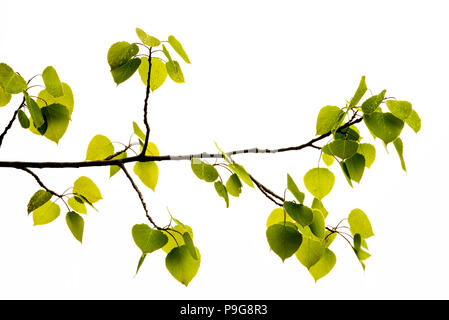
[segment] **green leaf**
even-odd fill
[[[52,195],[51,193],[46,191],[47,190],[38,190],[30,199],[27,206],[27,210],[28,214],[40,207],[46,203],[51,199]]]
[[[326,230],[324,239],[323,244],[325,248],[328,248],[330,245],[335,239],[337,235],[337,233],[336,232],[332,232],[328,230]]]
[[[367,88],[365,80],[365,76],[362,76],[358,87],[355,94],[354,95],[350,102],[348,110],[349,109],[350,109],[358,104],[361,99],[364,95],[367,90]]]
[[[266,233],[267,239],[271,249],[285,262],[285,259],[290,257],[297,251],[301,244],[302,240],[302,235],[294,228],[288,225],[280,224],[276,224],[269,226]]]
[[[348,221],[350,228],[350,230],[353,235],[359,233],[362,238],[366,239],[374,235],[371,224],[367,216],[362,210],[358,209],[353,209],[350,213],[348,217]]]
[[[227,190],[230,195],[238,198],[241,192],[242,184],[237,174],[233,173],[228,179],[226,183],[226,188]]]
[[[60,212],[60,207],[56,204],[50,201],[47,201],[47,202],[38,208],[33,211],[33,217],[34,225],[42,225],[47,224],[53,221],[59,216]]]
[[[154,191],[157,184],[159,171],[156,163],[152,161],[148,162],[136,162],[133,169],[135,174],[136,174],[145,185]]]
[[[336,257],[335,255],[330,249],[326,248],[323,253],[319,261],[317,262],[309,268],[309,272],[313,277],[315,280],[315,282],[329,273],[332,269],[336,263]]]
[[[86,154],[86,160],[103,160],[110,156],[110,155],[114,154],[114,147],[111,142],[106,136],[102,135],[95,135],[91,140],[88,146]]]
[[[375,113],[365,115],[364,118],[365,123],[372,134],[377,137],[384,141],[385,145],[395,140],[400,134],[405,123],[390,113],[374,112]]]
[[[353,124],[352,126],[340,129],[334,133],[334,140],[340,140],[338,139],[344,140],[348,140],[359,141],[360,137],[360,133],[358,129]]]
[[[58,97],[54,97],[45,89],[41,91],[38,96],[37,103],[41,108],[48,105],[55,104],[60,104],[66,107],[70,115],[72,114],[74,106],[74,100],[73,93],[69,85],[63,82],[62,81],[63,95]]]
[[[83,234],[84,226],[84,221],[82,217],[76,213],[72,211],[71,211],[67,213],[66,218],[66,222],[69,228],[73,235],[78,241],[82,243]]]
[[[123,82],[130,78],[136,71],[139,67],[141,63],[141,59],[139,58],[135,58],[130,60],[124,64],[111,70],[111,73],[113,77],[115,83],[118,85]]]
[[[196,260],[198,260],[198,256],[194,244],[190,235],[188,232],[184,232],[182,236],[183,236],[184,241],[185,245],[189,251],[192,257]]]
[[[87,212],[86,206],[82,200],[76,196],[71,196],[67,201],[68,205],[75,211],[79,213],[86,214]]]
[[[294,196],[298,201],[298,202],[302,204],[304,202],[305,194],[299,190],[296,184],[289,174],[287,172],[287,187],[288,189]]]
[[[181,83],[185,82],[183,74],[179,64],[177,61],[168,61],[166,64],[166,69],[169,76],[173,81],[177,83]]]
[[[189,233],[191,238],[193,239],[193,232],[192,230],[189,226],[176,222],[179,223],[172,228],[170,228],[176,231],[165,231],[168,237],[168,241],[167,243],[162,249],[164,252],[169,253],[173,248],[184,245],[185,244],[184,239],[182,235],[186,232],[188,232]]]
[[[365,159],[365,165],[367,168],[371,168],[370,167],[374,161],[376,156],[376,151],[375,147],[371,144],[367,143],[361,143],[363,144],[359,144],[358,148],[357,153],[363,155],[363,156]]]
[[[356,153],[358,148],[358,144],[356,141],[350,140],[342,140],[338,139],[340,140],[335,140],[332,142],[328,144],[329,150],[330,150],[332,154],[342,159],[346,159],[351,157]]]
[[[169,43],[172,47],[185,62],[189,64],[191,63],[189,59],[180,42],[172,35],[171,35],[168,37],[168,41]]]
[[[322,155],[323,162],[328,166],[331,166],[332,165],[334,161],[334,157],[331,155],[329,155],[323,152]]]
[[[160,45],[161,44],[160,40],[154,37],[149,35],[139,28],[136,28],[136,32],[139,38],[142,42],[144,44],[150,47],[156,47]]]
[[[218,177],[218,172],[213,165],[208,164],[196,158],[192,158],[191,161],[191,166],[192,170],[194,173],[198,178],[207,182],[214,182]]]
[[[13,69],[4,63],[0,63],[0,87],[2,87],[6,93],[13,94],[20,93],[27,88],[27,84],[23,77],[13,71]]]
[[[340,166],[347,181],[350,186],[353,187],[351,180],[351,179],[348,168],[347,167],[345,162],[343,160],[341,163],[340,161]]]
[[[309,225],[310,229],[315,236],[319,238],[324,238],[325,232],[325,219],[323,214],[320,210],[316,209],[312,209],[313,215],[313,220],[311,224]]]
[[[177,280],[186,286],[187,286],[197,273],[200,266],[201,258],[199,250],[196,247],[196,252],[199,259],[194,259],[190,253],[190,250],[184,245],[182,246],[173,248],[168,254],[165,261],[166,263],[166,267],[172,276]]]
[[[136,271],[136,276],[137,274],[140,269],[140,268],[142,265],[146,257],[146,254],[144,253],[143,252],[140,258],[139,257],[138,265]]]
[[[6,92],[0,85],[0,107],[6,106],[10,101],[11,99],[11,94]]]
[[[361,107],[364,114],[368,114],[373,112],[379,107],[383,100],[385,96],[386,90],[383,90],[380,94],[376,95],[373,96],[364,101]]]
[[[102,195],[101,195],[100,191],[94,182],[89,178],[85,176],[81,176],[74,182],[73,191],[74,194],[83,196],[88,202],[93,203],[94,203],[102,199]]]
[[[304,265],[308,269],[319,261],[325,251],[325,247],[318,241],[305,237],[303,237],[303,240],[299,248],[295,254],[297,258],[303,266]]]
[[[168,240],[167,236],[161,231],[150,228],[147,224],[135,224],[132,229],[132,234],[135,244],[141,249],[142,253],[146,254],[151,253],[161,248],[167,244]]]
[[[386,100],[386,104],[388,108],[394,116],[402,120],[406,120],[410,115],[412,111],[412,105],[410,102],[406,101],[390,100]]]
[[[59,97],[63,95],[63,89],[62,84],[56,71],[53,66],[49,66],[44,69],[44,70],[42,74],[42,78],[44,82],[47,91],[54,97]]]
[[[172,62],[172,59],[170,55],[168,50],[166,49],[165,45],[162,45],[162,50],[164,54],[170,62],[171,60]]]
[[[166,66],[162,60],[156,58],[152,58],[151,61],[152,63],[150,79],[150,90],[153,91],[159,88],[165,81],[168,75]],[[147,85],[149,65],[147,57],[141,57],[141,63],[138,69],[141,79],[145,86]]]
[[[304,182],[305,186],[310,193],[315,197],[321,200],[331,191],[335,181],[335,177],[333,173],[329,170],[325,168],[313,168],[306,173],[304,177]]]
[[[220,181],[216,181],[214,184],[215,189],[218,195],[224,199],[226,203],[226,206],[228,209],[229,205],[229,200],[228,193],[224,184]]]
[[[332,130],[337,125],[344,115],[344,113],[339,107],[335,106],[324,106],[320,111],[318,115],[316,126],[316,135],[320,135],[325,134]]]
[[[421,120],[419,116],[414,109],[409,116],[405,121],[416,133],[420,131],[421,127]]]
[[[254,185],[251,178],[243,166],[235,162],[228,164],[228,166],[233,172],[237,174],[239,178],[249,186],[253,188],[254,188]]]
[[[30,122],[27,116],[23,110],[18,110],[18,119],[20,124],[24,129],[28,129],[30,125]]]
[[[146,137],[145,133],[141,130],[137,123],[133,121],[133,131],[135,135],[143,141],[145,141]]]
[[[363,155],[356,153],[355,155],[348,159],[344,161],[349,174],[350,178],[358,183],[360,183],[361,178],[362,178],[365,166],[365,159]]]
[[[397,137],[399,138],[395,139],[393,143],[397,152],[401,162],[401,166],[404,171],[406,171],[406,167],[405,162],[403,156],[403,143],[401,139],[401,138]]]
[[[328,211],[325,208],[323,204],[320,199],[314,198],[312,204],[311,208],[313,209],[317,209],[321,211],[325,219],[328,215]]]
[[[284,222],[289,222],[294,223],[295,221],[285,212],[283,208],[275,208],[270,214],[267,220],[266,224],[267,228],[274,224],[284,224]]]
[[[47,127],[44,136],[53,142],[58,143],[59,141],[65,133],[69,124],[70,116],[69,112],[66,107],[60,104],[52,104],[47,107],[41,108],[42,112],[45,116]]]
[[[110,177],[114,176],[120,169],[120,167],[116,165],[111,165],[110,168]],[[126,152],[122,152],[124,153],[121,153],[111,159],[112,160],[125,159],[127,157],[127,153]]]
[[[26,103],[32,119],[33,121],[34,127],[38,128],[42,126],[45,122],[42,112],[35,100],[30,97],[28,93],[24,90],[24,95]]]
[[[131,44],[125,41],[121,41],[123,42],[118,42],[113,44],[108,51],[107,57],[108,63],[111,69],[111,71],[127,63],[133,57],[138,53],[139,49],[136,44]]]
[[[303,226],[306,226],[311,224],[313,220],[313,214],[312,210],[308,207],[302,204],[298,204],[294,202],[289,201],[285,201],[283,205],[284,208],[290,217]]]

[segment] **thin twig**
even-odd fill
[[[12,125],[14,122],[20,109],[24,106],[25,102],[25,97],[24,97],[21,104],[20,105],[15,111],[12,118],[11,119],[0,136],[0,145],[1,147],[4,138],[8,131],[12,126]]]

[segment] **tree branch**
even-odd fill
[[[152,50],[150,47],[149,52],[148,60],[149,64],[149,65],[147,81],[146,88],[146,93],[144,103],[144,123],[146,130],[145,142],[144,143],[141,154],[142,157],[145,156],[146,150],[148,146],[149,141],[150,127],[148,121],[148,103],[150,91],[150,85],[151,71],[152,65],[151,60],[152,54]]]
[[[26,168],[17,168],[24,171],[28,173],[29,174],[34,177],[34,178],[41,187],[48,192],[55,196],[59,198],[62,198],[62,195],[60,195],[54,191],[45,186],[38,176],[32,171],[30,169]]]
[[[24,105],[25,101],[25,97],[24,97],[20,105],[15,111],[12,118],[9,122],[0,136],[0,145],[1,147],[4,138],[8,131],[12,126],[17,116],[18,112]]]

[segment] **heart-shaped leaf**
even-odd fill
[[[391,113],[373,112],[373,113],[365,115],[364,118],[365,123],[372,134],[377,137],[384,141],[385,145],[395,140],[400,134],[404,126],[404,122],[400,119],[396,117]]]
[[[132,235],[135,242],[137,246],[141,249],[143,253],[151,253],[163,247],[168,241],[167,236],[161,231],[150,228],[147,224],[135,224],[132,229]]]
[[[335,181],[335,177],[333,173],[329,170],[325,168],[313,168],[306,173],[304,177],[304,182],[305,186],[310,193],[315,197],[321,200],[331,191]]]
[[[268,242],[271,248],[284,262],[286,258],[291,257],[298,249],[300,246],[302,241],[302,237],[298,230],[293,227],[289,225],[279,224],[276,224],[269,226],[266,233]]]
[[[303,226],[306,226],[311,224],[313,220],[313,214],[312,210],[308,207],[302,204],[298,204],[294,202],[289,201],[285,201],[283,205],[286,211],[290,217]]]
[[[196,252],[198,259],[194,259],[191,254],[189,249],[184,245],[182,246],[173,248],[168,254],[165,261],[166,267],[172,276],[177,280],[186,286],[190,283],[197,273],[199,269],[201,261],[201,256],[199,251],[196,247]]]

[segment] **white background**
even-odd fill
[[[50,188],[63,192],[79,175],[88,175],[100,186],[104,199],[98,203],[99,213],[91,211],[85,219],[84,240],[82,246],[73,238],[65,224],[64,214],[50,225],[32,227],[32,217],[26,215],[26,204],[38,187],[31,175],[12,169],[0,169],[0,298],[167,299],[245,299],[448,298],[449,264],[446,233],[449,222],[447,206],[448,79],[449,62],[447,5],[445,1],[143,1],[2,1],[1,5],[0,34],[0,61],[7,63],[28,79],[50,65],[55,67],[61,79],[70,85],[75,95],[75,107],[69,128],[58,145],[24,130],[16,123],[5,139],[0,151],[0,160],[72,161],[83,160],[89,140],[96,134],[104,134],[114,141],[127,142],[132,131],[132,121],[142,122],[144,87],[137,75],[118,87],[113,82],[106,59],[108,47],[118,41],[136,42],[135,26],[163,40],[173,33],[182,43],[191,59],[192,65],[182,64],[186,83],[181,85],[168,81],[150,97],[151,140],[158,145],[161,155],[216,151],[213,142],[217,141],[224,150],[258,147],[275,148],[301,144],[314,136],[317,112],[327,104],[342,106],[353,94],[362,75],[366,75],[368,87],[376,94],[385,88],[388,96],[410,101],[422,118],[422,130],[417,136],[408,126],[403,129],[404,152],[408,173],[403,173],[395,149],[390,145],[388,155],[379,139],[375,142],[362,126],[365,141],[377,145],[377,158],[371,169],[366,170],[361,184],[350,189],[336,164],[332,168],[337,177],[334,189],[323,201],[330,213],[326,223],[334,225],[354,208],[362,208],[371,219],[375,235],[368,242],[372,256],[363,271],[350,248],[343,239],[337,239],[331,247],[337,256],[337,264],[330,274],[316,283],[294,256],[284,263],[269,249],[265,236],[265,220],[274,207],[259,191],[244,187],[240,199],[232,198],[229,210],[210,184],[199,180],[192,173],[188,162],[160,162],[160,177],[154,193],[139,182],[155,219],[163,226],[168,222],[167,205],[174,216],[193,228],[195,242],[202,254],[202,264],[196,277],[187,288],[173,279],[165,268],[163,251],[149,255],[137,277],[133,277],[140,253],[131,236],[132,225],[146,221],[138,199],[122,172],[109,179],[107,168],[35,170]],[[273,155],[243,155],[234,157],[255,177],[278,193],[283,193],[288,171],[304,191],[302,177],[307,170],[317,165],[319,153],[313,149]],[[4,127],[22,98],[16,96],[9,106],[0,109],[0,124]]]

